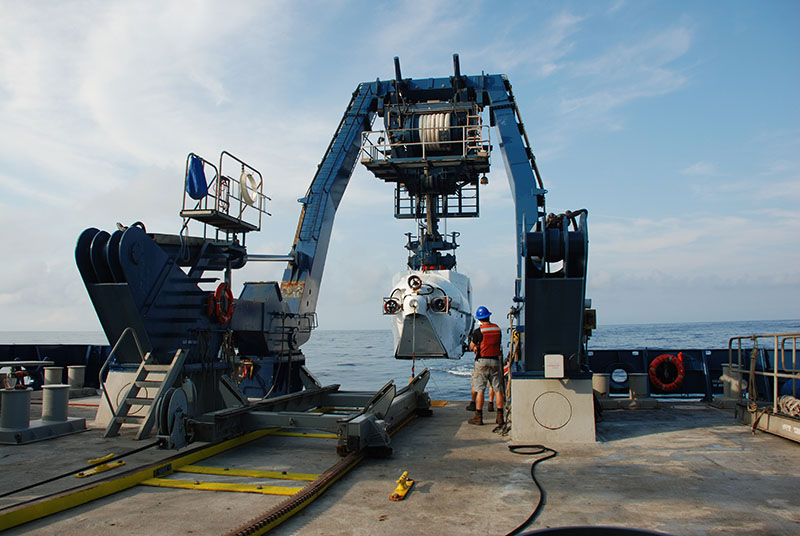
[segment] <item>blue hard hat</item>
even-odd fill
[[[491,316],[491,312],[484,306],[479,306],[475,314],[475,318],[479,320],[487,319]]]

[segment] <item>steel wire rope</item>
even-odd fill
[[[798,399],[789,395],[784,395],[779,398],[778,405],[780,411],[791,416],[796,417],[800,416],[800,399]]]
[[[519,534],[537,518],[546,503],[546,493],[537,478],[535,472],[535,467],[541,462],[556,457],[558,452],[548,447],[538,444],[533,444],[527,445],[509,445],[508,448],[512,453],[532,456],[547,453],[547,455],[536,459],[532,462],[530,470],[531,477],[539,491],[540,495],[537,505],[529,517],[521,524],[513,530],[505,535],[508,536],[515,536]],[[522,451],[529,449],[531,451]]]
[[[435,388],[436,388],[437,394],[440,398],[442,400],[444,400],[443,392],[442,390],[438,385],[434,377],[433,373],[433,369],[428,369],[431,370],[430,379],[433,383]],[[424,359],[420,359],[423,364],[424,368],[428,368],[426,363]]]
[[[416,345],[415,344],[415,337],[416,315],[416,308],[414,308],[414,315],[412,318],[412,358],[411,377],[414,378],[415,376],[415,363],[416,359],[415,352]]]
[[[108,459],[76,469],[48,479],[25,486],[21,488],[0,494],[0,498],[5,497],[51,482],[89,470],[100,465],[115,461],[159,445],[160,441],[156,441],[123,454],[118,455]]]
[[[277,374],[273,376],[273,381],[271,386],[267,393],[262,397],[262,401],[263,400],[267,399],[273,391],[276,385],[275,376],[279,377],[282,365],[279,361],[277,372]],[[279,356],[283,354],[284,349],[285,333],[285,315],[282,315],[281,338],[281,346]],[[288,355],[287,358],[291,358]],[[288,393],[288,386],[287,391]]]

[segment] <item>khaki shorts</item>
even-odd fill
[[[479,358],[475,363],[471,379],[472,390],[479,392],[483,391],[487,385],[491,385],[492,389],[496,392],[501,392],[501,371],[499,359],[489,359]]]

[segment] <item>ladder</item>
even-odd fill
[[[106,429],[104,437],[117,436],[122,424],[139,424],[139,429],[136,435],[135,439],[139,440],[148,437],[155,421],[157,410],[157,403],[175,382],[183,367],[183,363],[187,354],[186,350],[178,348],[170,365],[155,364],[150,351],[146,354],[137,371],[136,376],[116,410]],[[145,415],[127,415],[133,406],[145,406],[147,410]],[[145,394],[147,388],[157,388],[155,395],[151,398],[138,396],[143,389]]]

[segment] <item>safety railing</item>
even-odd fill
[[[419,128],[370,131],[362,132],[361,159],[362,164],[378,163],[399,158],[425,159],[440,157],[459,157],[464,159],[475,158],[488,159],[490,146],[490,130],[488,125],[479,124],[457,125],[436,125],[430,126],[425,122]],[[409,134],[412,140],[408,140]]]
[[[110,410],[112,414],[116,413],[116,408],[114,408],[105,386],[104,377],[109,364],[117,351],[126,335],[130,333],[133,338],[135,344],[141,361],[144,361],[145,357],[139,340],[133,327],[127,327],[121,334],[109,354],[107,358],[101,367],[99,373],[99,384]]]
[[[771,398],[773,413],[783,412],[780,394],[788,383],[791,398],[797,399],[800,391],[800,374],[797,350],[800,333],[781,333],[777,334],[754,335],[734,337],[729,340],[729,366],[732,376],[739,381],[739,397],[741,401],[746,394],[748,402],[756,403],[760,400],[767,401]],[[758,393],[758,386],[764,383],[758,379],[767,379],[766,384],[772,396],[760,398],[767,393]],[[763,370],[758,370],[761,359]]]
[[[226,151],[222,151],[218,166],[194,153],[187,156],[181,217],[197,220],[226,232],[237,232],[260,231],[263,215],[271,215],[266,209],[266,202],[272,200],[263,193],[263,177],[260,172],[242,160]],[[232,165],[237,169],[235,173],[229,172]],[[211,181],[207,180],[208,174],[212,176]]]
[[[479,217],[479,189],[477,184],[466,183],[457,188],[455,192],[448,194],[439,194],[431,195],[431,213],[434,217],[445,218]],[[398,184],[395,190],[394,208],[395,212],[394,216],[399,219],[421,219],[426,217],[427,211],[427,197],[423,195],[411,195],[403,184]]]

